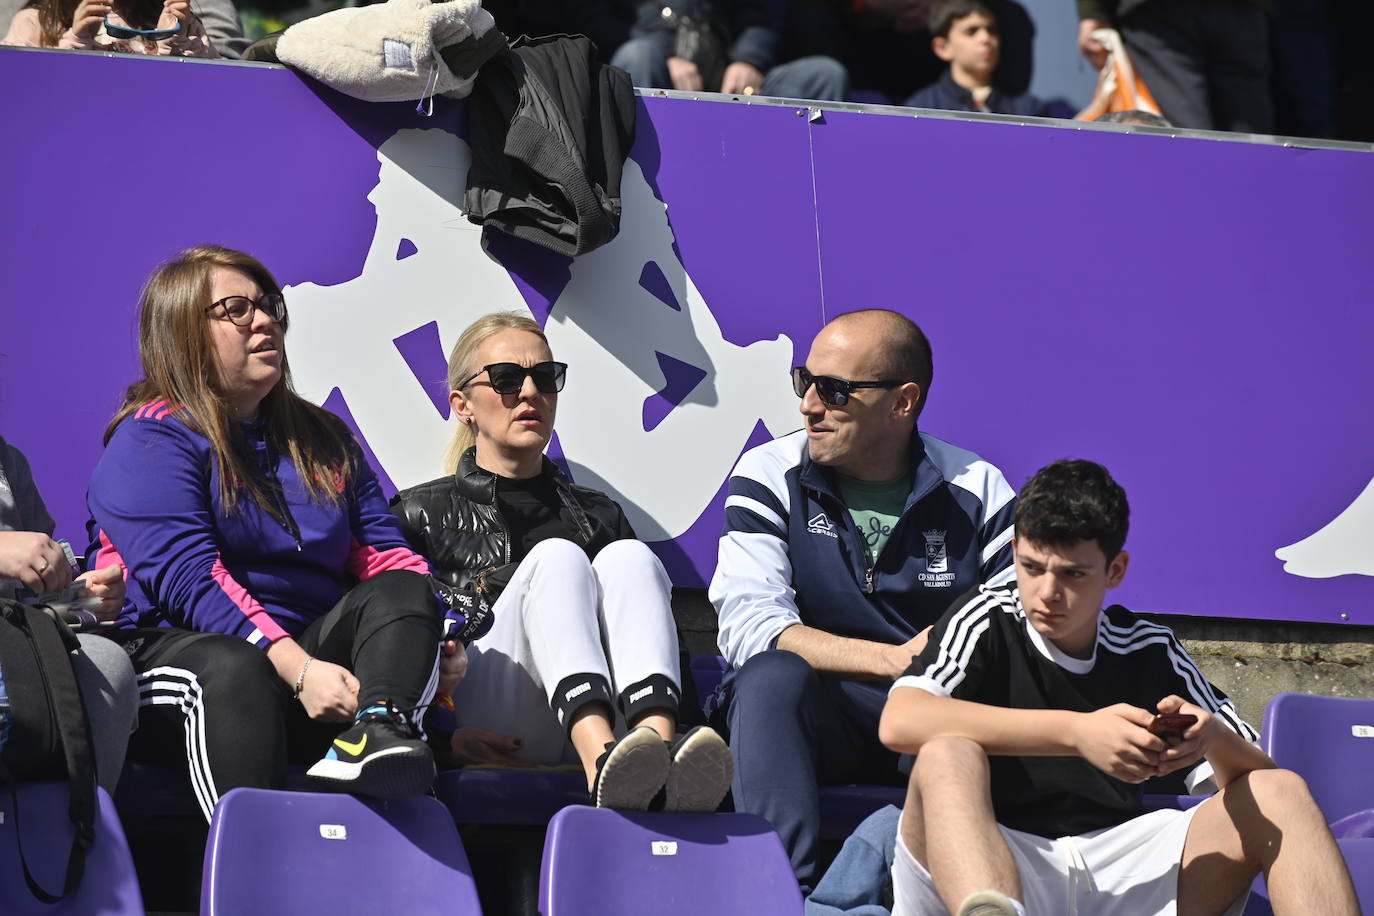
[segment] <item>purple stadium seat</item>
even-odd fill
[[[441,804],[428,796],[396,800],[365,799],[343,794],[306,793],[240,788],[223,795],[212,817],[203,870],[201,913],[228,916],[312,913],[478,914],[480,909],[470,867],[451,817]]]
[[[1296,693],[1280,693],[1267,703],[1262,724],[1262,746],[1280,766],[1302,774],[1338,837],[1374,836],[1374,813],[1361,813],[1374,810],[1374,699],[1337,698]]]
[[[1362,911],[1366,913],[1374,913],[1374,838],[1348,838],[1337,841],[1353,879]],[[1254,883],[1249,901],[1242,916],[1274,916],[1262,874]]]
[[[691,673],[698,695],[704,702],[716,689],[721,682],[729,666],[723,656],[715,655],[696,655],[691,658]]]
[[[804,905],[788,858],[773,828],[759,816],[739,814],[674,814],[623,812],[584,806],[565,807],[550,822],[544,847],[539,896],[541,916],[644,916],[687,916],[745,914],[749,916],[799,916]]]
[[[496,824],[544,827],[558,811],[567,806],[588,803],[586,779],[581,767],[563,768],[482,768],[470,767],[441,773],[436,781],[435,793],[449,810],[455,822],[463,824]]]
[[[33,914],[77,914],[81,916],[102,916],[106,914],[143,914],[144,908],[134,866],[114,804],[104,790],[97,788],[96,838],[86,858],[82,882],[73,893],[56,905],[45,905],[32,896],[24,879],[17,842],[13,801],[8,790],[0,790],[0,912],[10,916]],[[17,788],[20,812],[18,825],[22,834],[24,855],[38,884],[52,894],[61,891],[74,830],[67,814],[69,791],[66,782],[24,783]]]

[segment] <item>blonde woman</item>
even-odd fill
[[[658,559],[637,539],[619,506],[603,493],[574,485],[543,453],[551,438],[568,366],[555,361],[541,327],[527,317],[499,312],[481,318],[462,333],[449,360],[450,404],[460,426],[445,463],[454,473],[399,493],[392,503],[413,546],[430,559],[436,579],[452,588],[456,602],[490,606],[491,629],[470,646],[467,677],[452,696],[459,726],[451,742],[456,757],[469,764],[581,763],[595,805],[645,810],[662,791],[666,811],[714,811],[729,787],[733,767],[728,748],[715,732],[703,726],[676,737],[680,679],[676,630],[670,607],[670,582]]]
[[[187,250],[154,271],[141,294],[138,341],[144,378],[132,386],[106,433],[106,446],[90,483],[88,499],[97,531],[97,568],[119,561],[127,570],[126,601],[118,633],[139,675],[142,709],[134,749],[184,759],[206,818],[220,796],[235,786],[281,787],[289,760],[316,761],[308,773],[329,788],[381,796],[420,794],[432,784],[436,765],[417,725],[444,674],[451,689],[465,657],[456,652],[439,665],[441,617],[426,561],[409,548],[354,440],[339,419],[294,394],[286,354],[287,311],[279,286],[264,266],[247,254],[213,245]]]

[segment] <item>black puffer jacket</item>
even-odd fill
[[[471,583],[493,603],[522,557],[513,556],[508,528],[496,504],[496,477],[475,464],[475,448],[470,448],[461,456],[456,474],[411,487],[396,494],[391,504],[411,545],[430,561],[435,578],[448,585],[461,589]],[[552,478],[560,499],[559,515],[569,532],[569,539],[581,545],[591,558],[612,541],[636,537],[618,504],[602,492],[572,484],[556,465],[545,457],[542,474]]]

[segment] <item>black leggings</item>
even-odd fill
[[[235,636],[174,629],[143,629],[119,635],[137,670],[140,690],[140,720],[129,749],[131,758],[161,762],[185,758],[194,792],[207,820],[220,796],[239,786],[277,788],[285,786],[288,762],[314,762],[345,725],[311,720],[261,649]],[[295,638],[310,656],[348,668],[360,681],[358,709],[387,700],[404,710],[429,705],[437,688],[440,627],[434,596],[425,577],[412,572],[390,570],[353,587],[336,606]]]

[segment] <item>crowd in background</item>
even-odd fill
[[[506,36],[584,33],[594,41],[603,59],[628,70],[639,87],[887,104],[1023,115],[1070,117],[1075,113],[1065,100],[1031,97],[1034,35],[1047,26],[1014,0],[489,0],[485,4]],[[1090,64],[1100,68],[1105,50],[1093,34],[1102,27],[1117,29],[1166,120],[1172,126],[1352,140],[1374,140],[1374,107],[1366,102],[1374,86],[1374,60],[1358,44],[1374,22],[1374,7],[1349,0],[1076,0],[1079,51]],[[251,41],[354,0],[68,0],[0,0],[0,26],[7,44],[168,55],[238,58]]]

